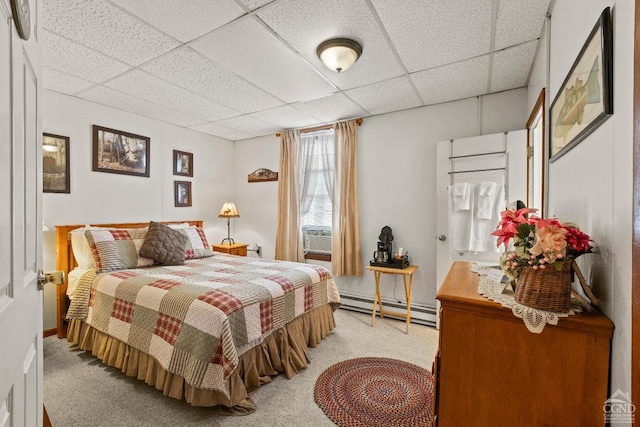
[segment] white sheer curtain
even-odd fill
[[[303,246],[299,211],[300,197],[299,140],[300,135],[298,131],[284,131],[281,135],[278,203],[278,220],[275,249],[275,259],[282,260],[304,262]]]
[[[305,133],[300,135],[301,150],[300,154],[301,170],[301,203],[300,207],[301,225],[318,225],[331,227],[332,221],[333,178],[334,166],[334,144],[333,129],[315,132]]]

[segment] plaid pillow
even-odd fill
[[[96,266],[96,273],[105,272],[123,269],[149,266],[154,264],[154,260],[139,256],[139,250],[143,243],[147,234],[147,228],[124,229],[108,228],[102,229],[89,229],[85,231],[85,235],[92,251]]]
[[[202,228],[191,226],[192,227],[179,229],[175,230],[187,236],[188,238],[185,249],[185,258],[186,260],[213,256],[214,254],[208,243],[206,236]]]

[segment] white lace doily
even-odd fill
[[[490,300],[500,303],[504,308],[510,308],[515,316],[522,319],[525,325],[530,332],[538,334],[542,332],[546,324],[557,325],[559,318],[568,316],[582,311],[582,306],[574,299],[571,300],[569,311],[559,313],[532,308],[521,304],[515,301],[514,294],[510,286],[492,280],[483,275],[480,279],[477,292]]]

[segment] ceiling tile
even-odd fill
[[[248,113],[283,105],[283,102],[225,69],[217,65],[200,54],[187,47],[182,47],[146,64],[141,68],[148,72],[218,103],[237,111]]]
[[[405,72],[396,59],[388,42],[366,0],[282,0],[258,12],[258,16],[311,64],[342,90],[348,89],[399,76]],[[337,73],[326,68],[316,55],[317,46],[325,40],[339,37],[352,38],[363,46],[363,55],[347,72]]]
[[[185,127],[200,127],[203,132],[234,140],[269,134],[282,129],[306,128],[349,118],[385,113],[525,86],[551,0],[140,0],[43,0],[41,15],[44,21],[43,46],[43,87]],[[325,68],[315,53],[320,42],[337,37],[352,38],[363,45],[363,55],[347,72],[337,73]]]
[[[452,63],[464,59],[488,53],[490,49],[491,35],[492,0],[403,0],[400,8],[397,0],[371,0],[409,73]]]
[[[101,86],[97,86],[86,91],[79,95],[82,98],[98,103],[110,106],[122,110],[130,112],[180,126],[187,127],[196,125],[204,122],[202,120],[174,110],[148,102],[144,100]]]
[[[541,34],[550,0],[531,0],[523,1],[499,0],[498,7],[498,13],[496,25],[495,48],[497,50],[539,38]]]
[[[156,104],[164,106],[207,121],[214,121],[239,115],[240,113],[174,85],[141,70],[133,70],[105,84],[106,86]]]
[[[270,123],[272,123],[284,129],[290,129],[308,127],[314,126],[322,124],[322,121],[305,112],[298,110],[290,105],[286,105],[276,108],[262,111],[251,114],[254,117]]]
[[[183,0],[179,1],[173,0],[111,0],[111,1],[160,30],[182,42],[188,42],[209,32],[245,14],[245,10],[232,0]]]
[[[419,72],[411,75],[413,81],[426,105],[433,104],[476,96],[486,93],[489,73],[489,55],[480,57],[437,68]]]
[[[287,47],[253,17],[249,17],[211,33],[193,42],[190,46],[224,67],[267,91],[276,97],[288,103],[311,99],[326,95],[337,91],[332,85],[298,55]]]
[[[278,132],[282,130],[280,127],[248,115],[218,121],[215,123],[231,129],[240,130],[245,133],[250,134],[253,136],[261,136]]]
[[[55,91],[70,95],[74,95],[89,88],[94,85],[94,83],[47,67],[43,67],[43,87]]]
[[[521,44],[521,45],[499,51],[494,54],[493,65],[491,76],[490,92],[494,92],[522,87],[526,85],[529,73],[535,54],[537,45],[537,41]]]
[[[138,65],[174,48],[180,45],[177,41],[154,29],[108,2],[97,0],[67,0],[63,1],[45,0],[43,10],[44,28],[81,44],[131,65]]]
[[[341,93],[309,101],[293,104],[293,107],[314,117],[316,117],[325,123],[339,121],[351,118],[362,117],[366,115],[366,112],[343,94]]]
[[[92,50],[60,36],[49,31],[45,30],[43,40],[43,51],[47,53],[43,57],[43,66],[77,77],[96,83],[100,83],[124,72],[132,68],[129,65]]]
[[[239,1],[251,10],[254,10],[265,5],[269,3],[271,3],[275,0],[239,0]]]
[[[393,79],[346,91],[344,93],[368,112],[373,115],[412,108],[422,105],[421,101],[408,78],[404,76]]]
[[[255,136],[233,129],[231,129],[216,123],[206,123],[190,127],[191,129],[223,138],[228,139],[233,141],[251,138]]]

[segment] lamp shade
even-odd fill
[[[316,52],[318,56],[325,65],[328,68],[339,73],[348,69],[358,60],[362,53],[362,48],[360,44],[350,39],[341,38],[338,38],[325,41],[319,45]]]
[[[232,202],[225,202],[222,207],[219,214],[219,217],[224,218],[228,218],[239,217],[239,214],[237,209],[234,203]]]

